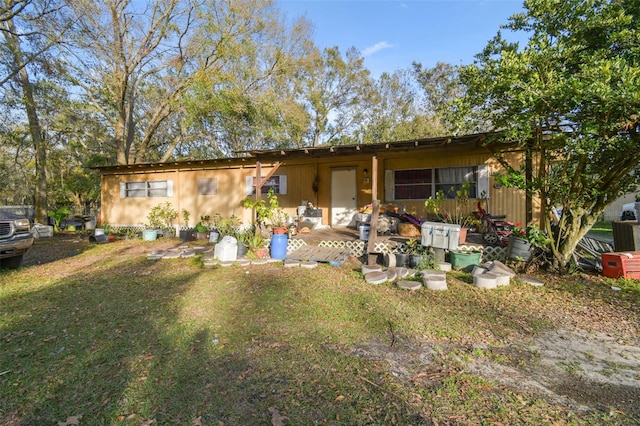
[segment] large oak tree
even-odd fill
[[[509,173],[507,181],[536,196],[540,200],[543,217],[542,225],[552,239],[551,250],[556,268],[563,272],[569,269],[575,248],[610,203],[638,184],[640,152],[640,0],[526,0],[524,12],[511,16],[507,29],[529,33],[528,42],[523,47],[505,40],[499,33],[478,56],[475,63],[459,70],[466,94],[455,104],[461,121],[473,118],[479,127],[489,125],[495,130],[502,132],[499,140],[519,143],[522,149],[535,159],[529,171],[502,160]],[[562,216],[557,224],[546,213],[556,206],[562,208]]]

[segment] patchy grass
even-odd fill
[[[529,390],[507,387],[467,371],[467,364],[479,359],[529,366],[536,359],[517,356],[505,348],[561,327],[578,325],[585,329],[635,337],[640,297],[637,283],[577,275],[567,279],[545,275],[546,287],[538,288],[515,283],[495,291],[481,291],[470,285],[470,274],[449,273],[449,292],[403,291],[391,284],[375,286],[364,283],[356,263],[305,269],[269,265],[205,269],[194,259],[148,261],[144,253],[157,245],[137,240],[100,245],[56,239],[39,241],[35,250],[46,250],[43,262],[0,274],[0,424],[55,424],[81,416],[80,424],[181,424],[268,425],[281,414],[290,425],[325,424],[571,424],[594,423],[633,424],[637,419],[621,411],[583,413],[532,394]],[[563,368],[576,371],[569,362]]]

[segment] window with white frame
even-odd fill
[[[266,194],[271,189],[273,189],[275,194],[279,195],[283,195],[287,193],[287,175],[272,175],[268,180],[263,182],[263,185],[261,189],[261,194]],[[256,180],[255,176],[246,176],[246,182],[245,195],[256,195]]]
[[[457,190],[461,189],[463,184],[471,183],[469,198],[476,198],[483,193],[488,196],[488,165],[482,165],[478,166],[457,167],[390,170],[385,171],[385,184],[386,200],[391,201],[403,201],[424,200],[433,196],[437,191],[442,190],[447,198],[455,198]]]
[[[447,199],[451,199],[456,198],[456,191],[460,190],[465,183],[471,184],[469,191],[469,198],[476,198],[477,178],[477,167],[474,166],[470,167],[463,167],[441,168],[435,169],[435,192],[442,191]]]
[[[173,181],[169,180],[162,180],[158,181],[143,181],[121,182],[120,185],[120,194],[121,198],[131,198],[154,197],[169,197],[173,196]]]

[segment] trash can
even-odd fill
[[[369,240],[370,224],[362,223],[359,226],[359,239],[365,241]]]

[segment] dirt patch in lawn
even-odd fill
[[[524,394],[531,400],[539,399],[577,413],[599,412],[608,414],[614,411],[623,414],[633,422],[640,420],[640,346],[621,342],[603,333],[588,333],[582,330],[563,330],[546,333],[539,337],[519,344],[496,347],[482,345],[464,346],[439,342],[419,342],[397,341],[393,348],[387,344],[377,343],[353,349],[349,355],[361,357],[383,364],[392,375],[409,386],[438,387],[446,377],[465,373],[470,373],[486,379],[498,388]],[[458,363],[452,365],[447,355],[453,354]]]

